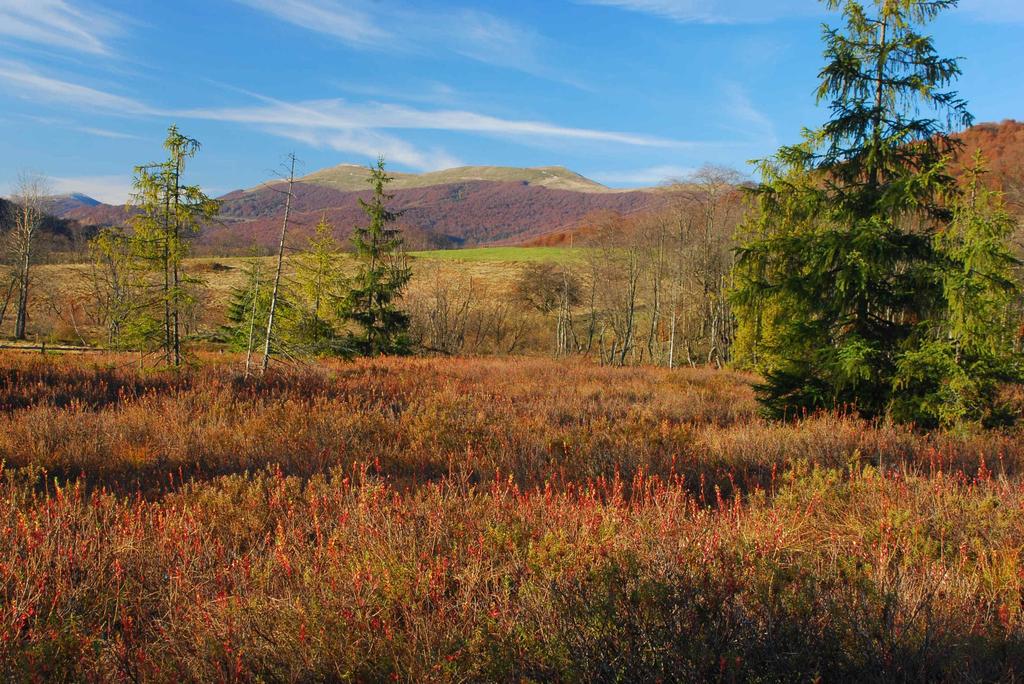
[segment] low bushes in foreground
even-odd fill
[[[955,436],[823,415],[784,425],[757,419],[746,376],[703,370],[616,369],[539,360],[380,360],[281,372],[263,381],[243,381],[230,365],[212,360],[182,374],[138,374],[113,356],[95,368],[75,359],[38,360],[9,356],[0,372],[0,529],[0,670],[14,679],[114,680],[601,681],[1012,680],[1024,667],[1022,450],[1016,432]]]
[[[270,471],[185,486],[157,501],[86,492],[78,484],[42,491],[30,475],[10,473],[0,489],[0,524],[7,542],[0,550],[0,668],[32,678],[205,681],[338,679],[427,681],[532,680],[757,680],[987,680],[1011,676],[1024,668],[1024,631],[1021,610],[1024,487],[992,479],[881,475],[870,466],[845,472],[804,468],[783,475],[776,489],[703,505],[678,482],[639,478],[629,483],[602,480],[565,493],[496,483],[483,488],[448,479],[402,493],[361,471],[298,479]]]
[[[783,425],[758,418],[748,375],[703,369],[620,369],[584,363],[528,359],[391,359],[322,365],[275,373],[266,379],[242,380],[238,358],[210,356],[203,366],[178,374],[138,373],[124,357],[111,357],[96,365],[69,358],[40,361],[30,357],[0,356],[0,458],[8,467],[41,466],[59,480],[78,479],[125,493],[159,493],[177,482],[279,466],[286,475],[310,476],[333,468],[364,464],[399,487],[416,486],[454,472],[478,484],[511,477],[519,486],[563,486],[616,475],[629,480],[635,475],[684,476],[693,488],[704,482],[703,495],[770,486],[774,474],[801,462],[837,469],[854,462],[926,472],[957,471],[973,476],[980,468],[1015,477],[1024,466],[1024,444],[1013,431],[961,436],[931,433],[825,413]]]

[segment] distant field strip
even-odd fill
[[[486,247],[478,248],[422,251],[409,253],[415,257],[425,259],[453,261],[529,262],[546,261],[569,262],[582,260],[588,250],[581,248],[553,247]]]

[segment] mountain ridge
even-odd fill
[[[541,187],[588,192],[627,192],[644,189],[618,189],[608,187],[563,166],[526,167],[470,165],[417,173],[388,171],[393,180],[389,185],[390,190],[401,190],[480,181],[495,182],[514,182]],[[371,170],[368,166],[346,162],[312,172],[296,179],[295,181],[345,191],[361,191],[368,187]],[[242,191],[249,192],[259,190],[268,184],[264,184]],[[271,185],[280,185],[286,181],[276,179]]]
[[[665,199],[659,188],[612,189],[561,166],[535,167],[467,166],[420,174],[389,171],[395,180],[388,189],[394,194],[393,208],[403,213],[402,224],[412,247],[431,248],[509,244],[538,244],[561,240],[594,212],[613,212],[626,215],[658,207]],[[369,167],[353,164],[341,164],[312,172],[297,180],[293,208],[296,220],[293,232],[296,241],[310,235],[320,216],[326,216],[335,224],[340,239],[364,219],[357,200],[369,197]],[[236,190],[222,196],[222,219],[206,227],[195,243],[204,249],[242,251],[255,244],[267,248],[273,246],[279,233],[285,195],[279,191],[280,179],[272,183],[245,190]],[[957,135],[964,146],[952,167],[956,173],[978,148],[989,158],[988,183],[1005,191],[1011,207],[1024,216],[1024,123],[1008,120],[998,123],[981,123]],[[100,204],[74,206],[60,215],[88,226],[124,223],[130,211],[128,207]]]

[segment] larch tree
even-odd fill
[[[159,278],[155,288],[159,294],[155,299],[162,310],[163,335],[160,344],[167,364],[178,368],[182,361],[181,337],[182,313],[188,294],[183,286],[188,282],[182,271],[182,263],[188,252],[187,235],[198,230],[203,221],[214,218],[219,210],[219,203],[205,195],[198,185],[184,185],[183,178],[186,162],[197,154],[201,147],[199,142],[180,133],[176,126],[171,125],[164,143],[168,156],[165,161],[135,167],[133,203],[141,210],[131,220],[134,244],[138,255]]]
[[[349,342],[352,351],[367,356],[407,354],[410,350],[409,329],[409,317],[399,306],[399,301],[411,277],[411,270],[406,263],[401,230],[394,225],[400,214],[389,209],[386,204],[394,197],[386,192],[386,186],[393,179],[386,173],[384,159],[380,158],[375,166],[370,168],[369,182],[373,190],[370,201],[360,200],[360,204],[368,219],[368,225],[355,228],[352,240],[359,266],[348,291],[339,306],[339,318],[343,321],[355,325],[360,332],[350,335]]]
[[[303,302],[303,309],[298,331],[304,346],[314,354],[336,352],[336,332],[326,313],[341,296],[343,281],[341,270],[341,248],[334,236],[334,227],[324,214],[318,223],[307,248],[297,255],[296,271],[298,286]]]
[[[824,29],[826,66],[820,72],[819,101],[828,101],[832,117],[819,129],[806,132],[802,143],[781,148],[775,157],[759,164],[763,182],[754,192],[757,210],[747,228],[748,239],[738,252],[737,285],[734,294],[745,351],[755,353],[765,381],[758,387],[759,400],[771,416],[793,416],[820,409],[849,408],[866,417],[889,415],[909,421],[928,417],[919,402],[906,405],[909,361],[935,339],[936,322],[947,319],[952,303],[946,275],[966,257],[944,249],[937,240],[955,220],[949,202],[957,195],[956,181],[946,173],[946,161],[957,146],[949,134],[973,121],[963,100],[949,88],[960,72],[958,60],[941,57],[920,28],[957,4],[955,0],[826,0],[829,9],[842,9],[845,27]]]

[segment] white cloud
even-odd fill
[[[303,28],[328,35],[354,46],[376,46],[383,47],[382,43],[386,40],[390,43],[391,36],[389,32],[377,25],[367,13],[354,6],[360,3],[347,3],[343,6],[332,0],[236,0],[241,3]]]
[[[533,30],[488,12],[477,9],[453,8],[433,12],[370,0],[235,0],[240,3],[302,28],[329,36],[354,48],[407,53],[447,52],[485,63],[518,70],[576,85],[572,80],[554,72],[539,55],[549,42]]]
[[[723,85],[725,114],[728,120],[735,122],[730,128],[745,138],[755,140],[760,143],[764,143],[773,148],[778,146],[778,139],[774,125],[768,117],[756,107],[745,90],[740,84],[730,82]]]
[[[671,165],[661,165],[635,170],[601,172],[588,174],[591,178],[608,185],[637,186],[649,186],[686,179],[696,172],[696,168]]]
[[[119,20],[112,14],[96,9],[89,10],[78,8],[63,0],[0,0],[0,36],[22,41],[105,56],[111,52],[104,39],[120,33]]]
[[[788,18],[824,17],[830,14],[818,0],[576,0],[577,4],[611,7],[660,17],[681,23],[728,24],[758,23]],[[1024,0],[961,0],[957,11],[980,21],[1001,22],[1024,22]]]
[[[599,0],[576,0],[581,4],[615,7],[625,10],[654,15],[682,23],[754,23],[774,20],[791,16],[814,16],[820,14],[822,9],[821,4],[815,0]]]
[[[545,39],[534,31],[489,13],[473,9],[456,10],[451,17],[446,15],[411,17],[410,26],[421,26],[422,41],[448,48],[455,53],[480,62],[518,70],[545,78],[564,81],[578,87],[576,83],[551,69],[540,57],[546,43]]]
[[[66,118],[47,116],[42,116],[31,114],[19,114],[20,117],[46,126],[55,127],[81,132],[89,135],[113,139],[140,139],[139,136],[117,131],[107,129],[81,125],[74,121]]]
[[[80,193],[87,195],[107,204],[125,204],[131,195],[132,183],[131,177],[121,176],[81,176],[79,177],[52,177],[47,179],[55,194]]]
[[[105,129],[85,126],[72,126],[73,129],[90,135],[112,139],[140,139],[138,136],[117,131],[113,131]]]
[[[460,162],[440,148],[422,149],[381,131],[392,130],[435,130],[532,139],[592,142],[655,148],[691,148],[704,144],[672,140],[637,134],[558,125],[542,121],[506,119],[470,111],[450,109],[429,110],[384,103],[351,104],[339,99],[290,103],[255,95],[261,104],[246,107],[179,110],[156,109],[137,100],[46,76],[21,63],[0,61],[0,81],[22,96],[37,101],[115,114],[172,117],[246,124],[275,135],[313,145],[371,157],[382,154],[401,164],[420,169],[447,168]],[[123,134],[92,128],[89,133],[116,137]]]
[[[180,114],[193,118],[280,127],[290,127],[304,130],[341,131],[387,129],[439,130],[497,135],[509,137],[536,137],[601,142],[644,147],[690,147],[696,144],[630,133],[562,126],[541,121],[505,119],[463,110],[425,110],[385,103],[349,104],[342,100],[307,101],[294,104],[263,98],[267,104],[250,107],[188,110]]]
[[[382,155],[390,162],[399,164],[421,171],[439,170],[463,165],[461,161],[441,149],[422,150],[398,138],[367,129],[327,132],[310,129],[284,128],[267,127],[266,131],[277,136],[297,141],[312,147],[326,147],[343,153],[372,158]]]
[[[346,94],[359,95],[370,99],[398,101],[438,106],[445,105],[450,106],[462,98],[461,94],[453,87],[443,82],[431,80],[420,82],[405,83],[401,82],[382,85],[340,80],[334,80],[331,84]]]
[[[0,82],[5,82],[9,87],[23,96],[33,100],[54,104],[69,104],[85,109],[98,110],[127,115],[135,115],[156,113],[153,109],[136,100],[57,79],[48,77],[18,62],[0,60]]]

